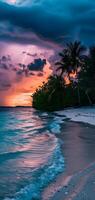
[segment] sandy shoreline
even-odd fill
[[[56,179],[55,183],[51,184],[47,189],[43,195],[42,199],[47,200],[95,200],[95,162],[94,162],[82,171],[78,172],[78,173],[71,176],[65,176],[64,173],[62,174]],[[47,192],[47,196],[45,198],[45,196]]]
[[[73,122],[66,122],[66,123],[62,129],[62,133],[58,135],[58,137],[61,141],[61,149],[66,163],[65,168],[63,173],[59,175],[55,181],[50,185],[46,189],[43,193],[42,195],[42,199],[45,200],[95,200],[95,154],[94,156],[95,148],[95,127],[90,125],[81,123]]]
[[[86,168],[82,171],[81,171],[78,173],[72,176],[69,182],[60,189],[59,190],[59,191],[55,193],[55,195],[50,199],[53,200],[74,200],[72,199],[77,200],[94,200],[95,198],[95,163],[92,163],[91,165]]]
[[[94,125],[95,127],[95,106],[91,107],[87,107],[75,108],[67,109],[60,111],[54,112],[60,116],[65,116],[73,121],[78,122],[82,122],[87,123],[91,125]]]

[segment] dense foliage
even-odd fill
[[[59,53],[60,59],[56,64],[55,62],[55,66],[57,66],[56,71],[56,75],[50,76],[48,79],[47,83],[43,83],[42,87],[39,87],[33,95],[33,107],[34,107],[41,110],[49,110],[47,111],[57,110],[72,106],[78,106],[93,105],[95,102],[95,47],[86,50],[86,48],[85,47],[81,45],[81,43],[76,41],[76,42],[68,44],[67,45],[62,52],[63,53]],[[69,81],[69,84],[67,84],[66,79],[66,77]],[[57,71],[61,72],[59,73],[61,74],[57,75]],[[76,74],[75,75],[72,79],[72,74]]]

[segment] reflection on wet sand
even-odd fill
[[[65,168],[68,175],[70,175],[84,168],[92,162],[95,161],[95,154],[92,152],[95,152],[95,127],[93,126],[88,126],[90,125],[74,122],[67,122],[64,126],[61,136],[62,141],[64,141],[63,145],[62,146],[62,150],[65,158],[66,168]]]

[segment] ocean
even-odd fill
[[[63,121],[57,116],[52,113],[48,113],[37,111],[32,108],[22,108],[19,107],[15,108],[4,108],[0,109],[0,200],[24,200],[41,199],[41,194],[44,189],[57,177],[57,175],[64,171],[64,158],[61,152],[59,138],[58,140],[57,134],[59,134],[61,130],[61,124]]]

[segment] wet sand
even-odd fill
[[[53,183],[46,188],[42,195],[42,199],[45,200],[95,200],[95,126],[90,125],[82,123],[73,122],[67,121],[68,122],[64,123],[62,129],[61,134],[58,135],[59,141],[60,139],[61,148],[65,161],[65,168],[63,173],[59,175]]]

